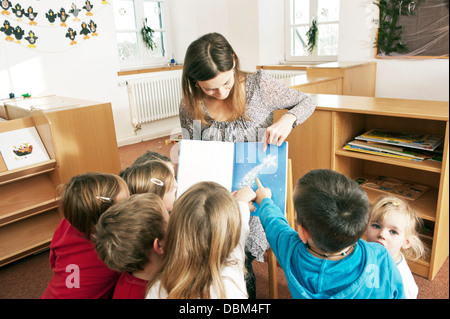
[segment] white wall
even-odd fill
[[[341,0],[340,11],[339,61],[369,61],[373,60],[377,62],[376,97],[429,100],[449,101],[449,59],[375,59],[375,50],[373,46],[376,35],[376,30],[371,23],[372,10],[376,7],[372,4],[374,0],[357,0],[349,1]]]
[[[120,86],[128,77],[118,77],[119,66],[117,56],[112,5],[102,6],[100,0],[91,1],[98,10],[94,16],[99,29],[99,37],[84,40],[78,35],[76,47],[70,47],[63,35],[53,36],[58,28],[45,26],[44,20],[37,29],[39,33],[38,47],[34,49],[4,41],[0,32],[0,99],[7,98],[11,91],[18,96],[27,93],[37,96],[53,94],[112,103],[117,138],[119,146],[177,132],[179,126],[178,117],[143,125],[143,129],[135,135],[131,120],[126,87]],[[239,56],[244,70],[253,71],[259,64],[277,64],[284,59],[284,0],[172,0],[170,10],[174,55],[177,62],[182,63],[187,46],[198,37],[209,32],[220,32],[228,39]],[[340,44],[339,61],[366,61],[375,60],[377,64],[377,80],[376,97],[387,97],[438,100],[449,101],[449,68],[448,59],[424,60],[374,59],[375,29],[370,26],[371,0],[341,0]],[[50,6],[50,1],[21,0],[22,7]],[[58,0],[58,6],[68,8],[72,2],[84,4],[84,1]],[[18,22],[14,21],[14,25],[21,24],[24,29],[30,29],[26,21]],[[0,16],[0,27],[6,17]]]

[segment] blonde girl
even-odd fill
[[[161,160],[152,160],[139,164],[134,164],[120,172],[120,176],[126,181],[131,195],[143,193],[154,193],[161,197],[167,211],[171,212],[174,203],[177,189],[177,183],[174,176],[173,171],[169,164]]]
[[[74,298],[91,299],[107,298],[111,297],[114,287],[120,274],[109,269],[98,257],[92,242],[92,236],[99,218],[109,207],[129,197],[128,187],[123,179],[114,174],[89,172],[72,177],[70,181],[62,187],[61,202],[60,206],[64,217],[55,231],[50,247],[50,265],[53,271],[53,276],[41,298],[46,299]]]
[[[147,299],[160,298],[194,299],[225,298],[247,298],[246,286],[244,276],[245,269],[244,262],[245,256],[244,249],[246,237],[248,233],[249,211],[248,202],[253,199],[254,192],[247,189],[239,191],[235,199],[231,193],[222,186],[213,182],[201,182],[191,187],[177,200],[171,213],[166,240],[165,255],[161,267],[149,284]]]
[[[402,276],[406,297],[410,299],[417,299],[418,289],[411,272],[405,260],[416,260],[426,255],[427,250],[419,237],[418,230],[422,225],[422,221],[417,215],[416,211],[412,209],[406,201],[398,197],[389,195],[379,197],[373,205],[371,209],[371,215],[366,233],[367,241],[372,242],[377,242],[385,246],[392,256],[398,267]]]

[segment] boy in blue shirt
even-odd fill
[[[260,205],[259,214],[269,243],[285,273],[292,298],[312,298],[316,299],[331,298],[341,299],[350,298],[362,299],[377,298],[386,299],[405,298],[401,276],[389,252],[380,244],[367,242],[359,238],[364,234],[369,216],[369,201],[365,192],[356,182],[332,170],[321,169],[311,171],[298,180],[293,197],[298,227],[298,233],[290,227],[284,215],[271,199],[271,190],[264,187],[257,178],[256,203]]]

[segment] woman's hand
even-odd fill
[[[291,114],[284,114],[279,120],[267,128],[265,133],[263,151],[266,151],[268,144],[271,144],[280,146],[290,133],[292,129],[293,123],[297,120],[295,115]]]

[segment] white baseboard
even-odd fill
[[[155,132],[123,138],[117,140],[118,147],[139,143],[145,141],[163,137],[166,136],[176,135],[177,136],[182,133],[181,132],[181,128],[178,128],[174,129],[170,129],[162,130]]]

